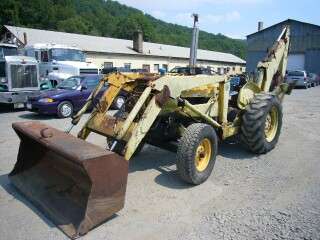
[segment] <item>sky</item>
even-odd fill
[[[117,0],[119,3],[136,8],[142,11],[166,22],[185,26],[193,28],[193,18],[190,16],[194,13],[199,14],[199,29],[211,33],[216,34],[220,33],[231,38],[240,39],[246,39],[247,35],[257,32],[258,28],[258,22],[263,22],[263,27],[266,28],[288,19],[291,19],[316,25],[320,25],[320,0]]]

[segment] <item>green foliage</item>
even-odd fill
[[[127,39],[132,39],[133,32],[135,29],[139,30],[139,25],[136,20],[131,18],[133,17],[127,17],[123,19],[119,22],[118,23],[116,27],[116,31],[115,34],[116,38]]]
[[[159,20],[134,8],[124,5],[112,0],[8,0],[3,0],[0,4],[0,25],[6,25],[26,27],[39,29],[59,31],[89,35],[127,39],[132,39],[133,31],[140,30],[144,32],[144,41],[186,47],[190,47],[192,29],[187,27],[169,23]],[[199,49],[231,53],[245,60],[246,56],[246,46],[244,40],[239,40],[231,39],[221,34],[216,35],[202,31],[200,31],[199,38]]]
[[[76,33],[88,35],[92,35],[99,36],[99,33],[91,23],[91,22],[88,21],[80,16],[76,16],[76,17],[65,19],[67,20],[59,21],[58,24],[58,28],[60,31],[72,33]]]
[[[19,5],[21,5],[14,0],[7,0],[5,1],[1,1],[0,8],[0,25],[8,24],[9,25],[20,25],[19,18]]]

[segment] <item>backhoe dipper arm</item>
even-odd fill
[[[263,60],[258,63],[258,79],[257,84],[263,92],[268,92],[274,76],[279,70],[279,72],[282,78],[284,77],[287,64],[287,59],[289,50],[290,38],[290,26],[285,26],[278,39],[270,48],[267,55]]]
[[[77,125],[77,124],[80,120],[82,116],[87,110],[88,108],[91,104],[94,99],[101,89],[105,84],[105,82],[109,81],[107,76],[103,76],[105,77],[101,78],[100,83],[92,93],[91,93],[86,101],[85,105],[76,113],[78,114],[73,115],[72,118],[73,119],[72,122],[73,125]]]

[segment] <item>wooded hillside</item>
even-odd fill
[[[82,34],[125,39],[132,39],[132,30],[142,30],[144,33],[144,41],[158,43],[167,44],[186,47],[190,47],[192,28],[182,26],[168,23],[157,19],[137,9],[123,5],[115,1],[107,0],[5,0],[0,3],[0,26],[7,25],[57,31]],[[244,40],[238,40],[229,38],[221,34],[214,35],[200,30],[199,39],[199,48],[201,49],[231,53],[243,59],[246,59],[246,46]]]

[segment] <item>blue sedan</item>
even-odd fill
[[[63,82],[54,88],[46,90],[41,91],[36,95],[28,98],[26,106],[26,109],[33,112],[37,112],[40,114],[57,114],[60,118],[64,118],[71,117],[73,113],[78,111],[85,103],[87,99],[91,93],[97,86],[100,82],[100,79],[104,76],[95,74],[96,75],[85,75],[73,76],[67,79]],[[127,92],[123,91],[117,96],[112,106],[114,108],[119,109],[125,101],[126,93]],[[107,85],[102,89],[97,96],[98,100],[102,96],[103,92],[107,90]],[[90,108],[92,109],[97,102],[94,102]]]

